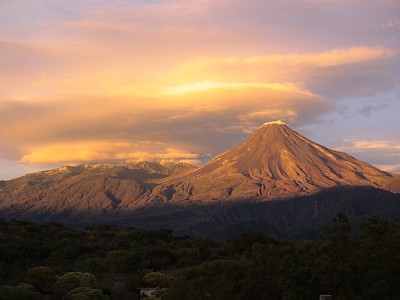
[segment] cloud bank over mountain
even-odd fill
[[[399,148],[363,147],[382,141],[392,145],[400,135],[399,111],[400,97],[400,42],[399,23],[400,7],[396,0],[372,1],[312,1],[227,1],[138,1],[94,2],[41,0],[32,5],[24,1],[0,2],[0,82],[0,152],[1,178],[10,178],[37,168],[94,161],[169,160],[201,164],[220,152],[242,141],[248,134],[265,121],[282,119],[299,131],[332,148],[348,147],[351,154],[392,171],[400,171],[400,152]]]

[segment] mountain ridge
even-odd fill
[[[0,216],[37,215],[44,218],[65,213],[83,217],[93,213],[106,216],[108,212],[116,215],[134,211],[145,207],[155,207],[162,205],[208,204],[222,202],[248,201],[253,202],[279,200],[314,194],[326,189],[339,186],[368,186],[400,193],[400,175],[384,172],[364,162],[359,161],[347,154],[326,148],[302,136],[280,121],[266,123],[261,126],[243,142],[217,156],[204,166],[199,168],[183,163],[162,164],[154,162],[140,162],[116,165],[110,164],[90,164],[75,166],[64,166],[56,169],[29,174],[15,179],[0,182]]]
[[[131,226],[150,229],[172,229],[176,234],[189,236],[195,238],[212,238],[222,240],[232,238],[241,233],[250,231],[259,232],[278,238],[289,239],[318,239],[320,231],[320,226],[331,222],[332,218],[339,212],[345,212],[354,225],[359,224],[369,217],[377,216],[389,220],[400,222],[400,194],[368,186],[338,186],[323,190],[311,195],[306,195],[275,201],[233,201],[205,203],[195,202],[172,205],[164,202],[149,206],[143,206],[135,209],[98,211],[92,211],[81,214],[71,211],[58,211],[51,213],[43,211],[34,212],[30,211],[20,212],[11,209],[7,210],[0,208],[0,216],[42,223],[51,223],[56,222],[75,227],[98,226],[109,224],[120,226]]]

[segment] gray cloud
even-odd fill
[[[385,57],[367,62],[334,66],[330,67],[317,68],[311,71],[305,79],[310,89],[327,97],[334,100],[341,100],[347,98],[358,98],[367,96],[371,96],[380,92],[390,90],[396,87],[400,82],[400,55],[390,57]]]

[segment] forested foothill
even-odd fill
[[[245,233],[223,242],[204,239],[196,240],[174,236],[170,230],[145,230],[107,226],[96,228],[74,229],[58,224],[38,224],[13,220],[0,220],[0,299],[64,299],[68,300],[85,299],[139,299],[139,288],[157,287],[156,295],[146,299],[271,299],[302,299],[307,300],[318,299],[321,294],[332,295],[332,299],[355,300],[400,299],[400,224],[376,218],[367,219],[355,232],[345,214],[338,214],[331,224],[321,228],[321,238],[317,240],[289,241],[279,240],[257,233]]]

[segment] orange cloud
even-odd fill
[[[348,145],[341,146],[337,148],[338,150],[345,151],[358,151],[379,150],[400,150],[400,144],[396,142],[392,141],[373,140],[375,141],[350,141],[349,140]]]
[[[389,172],[398,173],[400,173],[400,164],[384,165],[378,165],[380,164],[376,165],[379,169]]]
[[[289,109],[289,110],[273,108],[269,108],[271,109],[259,110],[261,111],[255,111],[245,114],[238,116],[242,120],[249,120],[258,119],[256,120],[265,119],[274,119],[272,120],[284,119],[288,122],[294,122],[298,116],[298,114],[296,111]]]
[[[154,160],[163,161],[184,161],[199,164],[206,153],[217,153],[227,147],[226,142],[235,134],[248,133],[267,120],[284,119],[290,124],[308,122],[329,108],[329,103],[323,98],[314,94],[302,86],[290,83],[243,83],[209,82],[184,86],[167,87],[165,92],[152,97],[116,97],[63,99],[52,104],[45,101],[41,103],[7,102],[0,105],[4,118],[0,120],[0,138],[12,145],[9,151],[22,153],[19,163],[34,164],[49,164],[106,161]]]
[[[199,154],[186,151],[179,149],[171,148],[167,148],[164,152],[160,153],[139,152],[135,152],[119,153],[115,154],[115,157],[119,159],[123,159],[127,161],[155,161],[153,160],[164,162],[189,162],[195,164],[201,163],[200,156]]]
[[[160,150],[160,145],[149,143],[145,143],[139,144],[123,142],[101,142],[93,141],[89,142],[59,143],[38,146],[22,157],[19,162],[36,165],[63,164],[76,164],[86,162],[108,162],[113,161],[122,162],[145,161],[174,162],[185,162],[195,164],[200,164],[200,154],[190,152],[180,149],[170,148],[162,149],[164,152],[156,152]],[[151,149],[154,152],[138,151],[132,152],[132,149],[141,149]],[[147,144],[147,147],[143,147],[143,144]]]
[[[112,152],[122,148],[126,148],[130,144],[121,143],[91,142],[74,142],[70,143],[60,143],[39,145],[28,151],[28,153],[23,155],[19,163],[41,164],[74,163],[89,161],[101,161],[109,159],[112,159]]]
[[[193,80],[196,81],[202,78],[207,78],[214,81],[226,81],[235,80],[241,78],[251,82],[280,81],[299,81],[308,73],[310,68],[318,68],[360,63],[371,61],[383,58],[389,58],[398,56],[400,52],[392,48],[374,47],[353,47],[349,48],[333,49],[329,51],[310,53],[302,53],[282,55],[251,56],[247,57],[232,57],[204,59],[198,59],[190,61],[176,67],[172,74],[174,78],[178,78],[183,81]]]
[[[398,82],[398,52],[394,32],[398,25],[397,4],[392,1],[382,3],[374,1],[253,1],[252,6],[242,1],[189,1],[129,2],[123,1],[91,3],[58,1],[56,5],[39,4],[30,6],[22,6],[14,1],[7,3],[13,13],[4,16],[13,26],[0,27],[0,115],[0,154],[10,160],[18,156],[21,162],[28,164],[147,158],[198,161],[204,153],[218,153],[267,120],[283,119],[292,125],[315,124],[325,113],[334,109],[334,102],[347,97],[368,96],[393,88]],[[366,15],[359,5],[377,13]],[[23,33],[15,34],[20,25]],[[149,140],[149,145],[138,141]],[[288,49],[297,49],[293,54]]]

